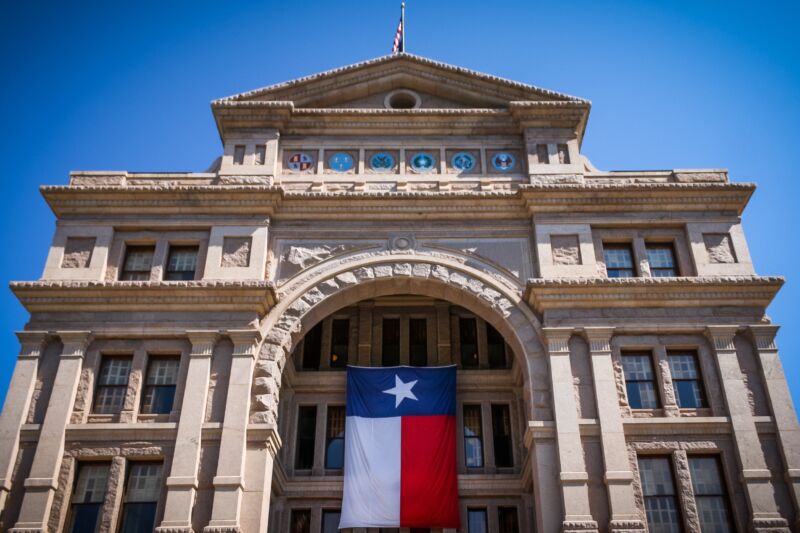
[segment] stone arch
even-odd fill
[[[251,421],[257,423],[276,423],[281,376],[285,363],[297,343],[313,324],[338,309],[365,299],[394,294],[415,294],[431,296],[452,302],[473,312],[494,326],[510,345],[522,372],[526,402],[530,407],[533,400],[533,379],[541,385],[547,383],[547,368],[539,333],[541,324],[522,298],[520,286],[512,280],[478,270],[455,259],[417,253],[382,256],[352,256],[302,273],[285,285],[279,293],[279,302],[262,321],[261,328],[264,338],[255,367],[251,408]]]

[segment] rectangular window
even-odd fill
[[[68,531],[72,533],[88,533],[97,531],[107,488],[107,483],[110,466],[108,463],[79,463],[71,501],[69,527]]]
[[[255,150],[255,165],[264,165],[266,158],[266,145],[256,145]]]
[[[339,533],[340,511],[336,510],[323,510],[322,517],[322,533]]]
[[[320,322],[313,327],[304,338],[303,345],[303,351],[302,370],[318,370],[320,365],[322,344],[322,323]]]
[[[548,144],[537,144],[536,147],[537,159],[539,164],[549,164],[550,160],[549,159]]]
[[[333,319],[331,325],[331,340],[330,363],[330,368],[346,368],[348,359],[349,343],[349,319]]]
[[[649,531],[663,533],[678,533],[682,532],[681,520],[674,485],[671,461],[669,457],[640,457],[638,461],[640,479],[644,498],[647,521]]]
[[[467,516],[468,528],[468,533],[488,533],[488,528],[487,513],[486,509],[468,509]]]
[[[150,278],[155,248],[152,246],[127,246],[122,271],[120,275],[120,280],[125,281],[148,281]]]
[[[383,319],[382,324],[382,366],[386,367],[397,366],[400,364],[400,319]]]
[[[161,463],[145,462],[135,462],[130,464],[130,469],[123,502],[121,533],[150,533],[154,530],[156,509],[161,487],[161,473],[162,467]]]
[[[198,247],[194,246],[171,246],[169,252],[166,271],[164,275],[164,280],[171,281],[190,281],[195,279],[195,274],[197,266]]]
[[[633,260],[633,254],[630,245],[624,244],[603,244],[604,261],[606,265],[607,275],[610,278],[621,278],[636,277]]]
[[[290,526],[290,533],[311,533],[310,524],[311,526],[311,511],[306,509],[304,510],[299,510],[295,509],[291,511]]]
[[[568,144],[558,144],[557,146],[559,161],[560,164],[570,164],[570,160],[568,148]]]
[[[668,352],[668,359],[673,383],[673,387],[679,408],[703,408],[707,406],[696,354],[691,352]]]
[[[234,149],[233,164],[236,165],[241,165],[244,163],[245,149],[246,149],[245,145],[235,145]]]
[[[656,381],[652,366],[652,358],[649,352],[629,353],[622,355],[622,361],[628,401],[631,408],[636,409],[654,409],[660,407]]]
[[[646,243],[646,249],[648,262],[650,266],[651,275],[654,277],[673,277],[678,275],[677,269],[675,263],[675,258],[673,246],[669,243]]]
[[[123,408],[128,386],[128,382],[131,366],[131,359],[123,357],[103,357],[98,378],[95,399],[93,406],[93,412],[99,414],[118,414]]]
[[[142,405],[141,412],[148,414],[169,414],[172,410],[174,402],[180,362],[180,357],[159,357],[151,359],[148,365],[147,374],[142,396]]]
[[[427,319],[415,319],[413,318],[409,320],[409,365],[421,367],[427,366]]]
[[[468,468],[476,468],[484,466],[482,434],[482,418],[480,405],[464,405],[463,410],[464,451],[465,455],[465,463]]]
[[[491,369],[500,369],[507,368],[506,353],[506,344],[504,339],[500,333],[492,326],[487,321],[486,327],[489,367]]]
[[[498,507],[498,511],[499,533],[519,533],[519,527],[518,516],[516,507]]]
[[[300,406],[298,411],[297,434],[296,453],[295,468],[302,470],[310,469],[313,467],[316,429],[316,416],[317,410],[316,406]]]
[[[477,337],[477,323],[475,318],[459,318],[459,331],[461,363],[462,368],[478,368],[479,364]]]
[[[510,410],[508,405],[491,405],[492,419],[492,427],[495,461],[496,467],[513,467],[513,457],[511,433]]]
[[[701,528],[702,531],[725,533],[734,531],[726,488],[722,475],[720,462],[717,456],[698,456],[689,458],[689,466],[694,494]]]
[[[345,415],[345,406],[328,406],[327,411],[327,429],[325,465],[326,469],[342,469],[344,461]]]

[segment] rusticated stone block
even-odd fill
[[[709,255],[709,261],[712,263],[722,264],[727,263],[735,263],[736,259],[731,244],[729,234],[721,234],[711,233],[709,234],[703,234],[703,238],[706,249]]]
[[[250,256],[252,241],[252,237],[224,237],[223,242],[221,266],[225,268],[236,267],[248,267],[250,262]]]
[[[577,265],[581,264],[579,241],[577,235],[551,235],[551,245],[553,261],[554,265]]]
[[[94,237],[68,237],[64,249],[64,254],[60,268],[88,268],[90,263],[96,240]]]

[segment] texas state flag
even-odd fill
[[[349,366],[347,370],[347,386],[345,442],[344,489],[340,528],[363,527],[410,527],[459,528],[456,458],[456,370],[455,366],[429,368],[407,367],[369,368]]]

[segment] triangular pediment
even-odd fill
[[[215,103],[234,102],[291,102],[295,108],[365,108],[385,108],[388,96],[399,91],[408,91],[418,97],[417,107],[424,109],[456,109],[473,108],[506,109],[511,102],[588,102],[579,98],[420,57],[404,53],[382,57],[217,100]]]

